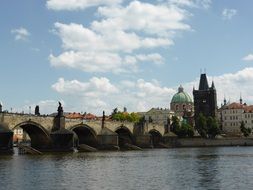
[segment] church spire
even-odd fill
[[[241,92],[240,95],[240,104],[244,104],[243,103]]]
[[[224,96],[224,105],[228,104],[227,103],[227,101],[225,95]]]

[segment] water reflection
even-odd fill
[[[219,148],[209,148],[207,153],[207,149],[202,149],[197,149],[196,152],[196,170],[198,177],[197,176],[198,182],[198,183],[197,187],[200,189],[220,189],[220,184],[221,182],[219,178],[218,179],[219,171],[219,164],[218,166],[219,158]]]
[[[232,147],[228,148],[193,148],[171,149],[161,149],[141,151],[119,152],[74,153],[68,154],[58,154],[38,156],[30,156],[26,155],[18,156],[0,156],[0,187],[5,187],[5,189],[53,189],[57,190],[68,189],[87,189],[91,190],[96,189],[141,189],[145,190],[164,189],[202,189],[251,189],[253,185],[253,170],[250,165],[253,161],[253,148],[249,147]]]

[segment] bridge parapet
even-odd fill
[[[46,130],[50,131],[53,125],[53,121],[54,117],[46,116],[42,115],[42,116],[33,115],[29,114],[25,114],[11,113],[0,113],[1,122],[4,122],[8,124],[10,129],[13,130],[14,130],[14,128],[22,123],[30,121],[30,122],[37,123],[44,127]]]

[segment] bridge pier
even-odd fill
[[[66,129],[61,129],[56,131],[55,131],[50,134],[50,136],[52,140],[52,150],[55,151],[66,152],[73,151],[74,149],[74,134],[73,132]]]
[[[7,124],[5,123],[0,123],[0,154],[9,154],[13,153],[13,132],[10,130],[9,129]]]
[[[73,151],[74,149],[74,132],[73,132],[69,130],[65,129],[65,118],[63,114],[63,109],[60,102],[59,101],[58,113],[55,117],[54,120],[54,124],[52,130],[52,131],[50,134],[50,136],[52,140],[52,150],[55,151],[66,152]]]
[[[105,127],[103,127],[97,136],[99,147],[97,147],[101,150],[119,150],[118,141],[118,134]]]
[[[141,135],[136,135],[135,138],[135,143],[138,147],[145,148],[152,148],[151,139],[151,135],[149,134],[145,134]]]

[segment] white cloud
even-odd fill
[[[100,95],[101,94],[105,95],[107,94],[116,93],[119,91],[118,90],[115,86],[110,83],[109,79],[102,77],[100,78],[94,77],[90,79],[89,82],[81,82],[77,80],[65,81],[64,78],[59,78],[57,83],[53,84],[52,87],[54,90],[60,93],[65,94],[69,94],[73,95],[74,94],[78,94],[79,96],[83,96],[96,97]]]
[[[145,3],[138,1],[133,1],[125,6],[106,6],[98,8],[99,19],[92,22],[89,27],[79,24],[74,23],[66,24],[58,22],[54,24],[54,33],[59,36],[62,41],[63,52],[58,55],[51,54],[49,58],[51,65],[57,67],[63,66],[82,70],[86,72],[111,72],[115,73],[130,72],[134,72],[138,71],[138,62],[143,61],[158,64],[164,63],[162,55],[151,52],[156,49],[173,45],[174,41],[175,32],[180,31],[187,31],[192,28],[184,22],[189,16],[188,12],[176,6],[169,6],[162,4],[157,4]],[[140,53],[144,50],[148,50],[149,54]]]
[[[154,54],[140,54],[136,55],[136,58],[141,61],[146,62],[152,62],[158,65],[162,64],[164,63],[164,59],[163,58],[160,54],[156,53],[152,53]]]
[[[129,57],[121,58],[118,54],[106,52],[101,52],[98,54],[94,52],[86,52],[78,51],[80,52],[68,51],[70,52],[65,52],[60,55],[57,57],[51,54],[49,57],[52,66],[57,67],[68,67],[82,70],[85,72],[108,72],[117,73],[128,72],[133,71],[131,72],[136,72],[137,68],[135,59],[130,61]]]
[[[19,28],[10,30],[12,31],[11,32],[13,35],[14,33],[15,39],[16,40],[27,40],[27,39],[30,35],[30,34],[27,29],[26,29],[22,27]]]
[[[89,81],[85,82],[81,82],[76,80],[67,81],[62,78],[59,79],[56,83],[52,85],[52,88],[62,96],[69,99],[71,101],[70,105],[76,105],[76,108],[84,107],[89,112],[100,113],[103,109],[110,113],[113,108],[117,107],[122,108],[126,106],[132,111],[144,111],[149,108],[159,106],[168,107],[170,98],[176,91],[170,88],[160,86],[160,84],[156,81],[147,82],[142,79],[138,79],[137,81],[120,81],[117,83],[113,84],[106,78],[102,78],[93,77]],[[75,103],[78,102],[78,105]]]
[[[208,9],[211,5],[212,1],[210,0],[168,0],[169,5],[170,4],[174,4],[178,6],[185,6],[193,8],[201,8]]]
[[[242,58],[242,60],[247,61],[253,61],[253,54],[248,54],[248,55]]]
[[[96,21],[92,23],[92,28],[96,31],[110,32],[114,30],[128,30],[141,31],[147,34],[157,35],[162,36],[166,36],[171,35],[171,32],[175,30],[190,30],[191,27],[183,22],[189,15],[186,11],[175,6],[156,5],[148,3],[144,3],[139,1],[132,1],[128,6],[124,7],[99,7],[98,12],[100,15],[106,18],[100,22]]]
[[[235,9],[229,9],[225,8],[222,12],[223,19],[228,20],[232,19],[237,13],[237,10]]]
[[[121,3],[124,0],[47,0],[47,1],[46,5],[48,9],[57,10],[55,11],[66,10],[70,11],[77,10],[82,10],[87,8],[90,7],[98,6],[103,5],[113,5]]]

